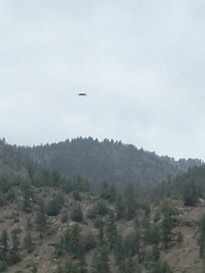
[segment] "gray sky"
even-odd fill
[[[205,0],[101,0],[0,0],[0,111],[1,138],[5,137],[8,143],[20,145],[29,145],[56,142],[80,136],[91,136],[100,140],[110,138],[135,145],[139,148],[155,152],[160,155],[168,155],[176,158],[185,157],[197,157],[205,159],[204,141],[205,137],[205,26]],[[87,92],[87,97],[76,96],[80,92]]]

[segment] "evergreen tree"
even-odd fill
[[[138,256],[138,260],[139,260],[141,255],[140,250],[140,229],[139,220],[136,218],[134,222],[134,234],[135,248],[134,246],[135,251]]]
[[[114,254],[116,262],[120,265],[125,258],[127,253],[125,253],[125,249],[123,239],[121,235],[118,235],[116,239],[116,241],[114,247]]]
[[[83,215],[82,210],[80,206],[76,207],[78,208],[74,208],[71,214],[71,219],[74,221],[78,222],[82,222],[83,220]]]
[[[5,260],[6,262],[8,255],[8,248],[9,238],[8,234],[6,230],[3,230],[2,234],[1,232],[0,241],[0,260],[4,261],[2,260]]]
[[[70,234],[70,242],[69,247],[70,253],[74,256],[72,257],[79,258],[80,258],[82,254],[82,242],[80,233],[80,229],[78,225],[76,224],[74,224],[71,229]]]
[[[104,242],[104,223],[101,219],[99,225],[99,234],[98,232],[99,243],[101,246]]]
[[[139,248],[139,234],[135,233],[136,232],[131,232],[131,233],[126,236],[125,235],[124,242],[124,250],[126,254],[127,257],[131,257],[137,254],[138,254],[139,257],[140,246]]]
[[[78,201],[82,201],[82,199],[80,191],[74,187],[74,189],[72,193],[74,199]]]
[[[23,198],[23,210],[26,212],[31,212],[32,206],[33,192],[31,184],[29,180],[23,180],[21,184],[21,190]]]
[[[194,206],[196,203],[198,197],[201,197],[202,193],[201,194],[201,189],[197,185],[193,179],[191,180],[187,183],[185,184],[185,188],[183,193],[183,197],[184,203],[186,206]]]
[[[127,258],[121,262],[120,267],[119,265],[119,269],[120,273],[136,273],[137,271],[136,266],[131,258],[132,257],[129,257]]]
[[[41,200],[40,199],[39,204],[36,218],[37,230],[38,232],[39,230],[40,238],[42,239],[46,232],[48,228],[48,225],[46,213],[44,202]]]
[[[102,184],[100,196],[102,199],[109,200],[109,193],[110,195],[109,190],[109,186],[107,182],[108,181],[104,181]]]
[[[108,273],[110,272],[109,263],[108,249],[104,246],[102,248],[96,251],[94,256],[93,263],[93,268],[92,273]]]
[[[172,219],[169,213],[167,212],[164,213],[164,218],[162,222],[162,238],[164,245],[165,249],[169,248],[168,247],[168,242],[170,241],[171,235],[172,223]]]
[[[51,186],[56,187],[54,188],[59,188],[61,185],[61,181],[62,183],[61,177],[58,171],[56,170],[54,170],[51,175],[51,181],[50,179]]]
[[[117,217],[118,220],[122,219],[124,216],[125,207],[122,196],[120,193],[116,198],[115,209],[116,209]]]
[[[155,215],[153,220],[155,221],[153,222],[158,222],[160,220],[161,216],[159,211],[157,211]]]
[[[11,241],[12,249],[16,251],[20,250],[19,249],[20,242],[18,236],[17,232],[18,231],[14,230],[13,229],[11,237]]]
[[[27,231],[27,232],[24,238],[24,248],[27,249],[28,253],[32,253],[34,249],[33,243],[32,240],[32,236],[30,231]]]
[[[203,258],[205,261],[205,214],[201,217],[199,229],[200,231],[199,243],[200,251],[200,258]]]
[[[117,235],[118,235],[116,221],[115,216],[113,211],[111,211],[109,215],[108,223],[106,229],[106,234],[108,241],[109,244],[111,249],[112,249],[116,241]]]
[[[106,200],[110,202],[114,202],[116,198],[116,190],[114,186],[115,185],[110,185],[106,182],[108,181],[104,181],[102,184],[101,195],[100,193],[101,198]]]
[[[153,225],[155,226],[149,226],[148,230],[145,231],[145,238],[144,238],[146,243],[151,244],[153,244],[158,245],[160,241],[160,233],[159,229],[157,225]]]
[[[112,184],[110,187],[110,196],[109,200],[110,202],[114,202],[116,199],[117,195],[115,186]]]
[[[124,197],[126,204],[126,216],[127,220],[129,220],[133,219],[136,215],[136,211],[137,207],[135,189],[133,185],[131,184],[127,186],[124,192]]]
[[[50,200],[47,206],[46,212],[47,210],[47,215],[52,216],[57,216],[59,214],[60,210],[64,203],[64,197],[62,193],[60,192],[54,196],[53,199]]]
[[[67,251],[69,251],[70,247],[70,245],[71,237],[69,225],[66,230],[65,235],[64,235],[62,243],[63,243],[63,248]]]
[[[97,244],[96,236],[92,233],[91,232],[83,236],[82,240],[82,244],[83,252],[84,253],[91,250],[95,248]]]
[[[98,217],[99,216],[104,216],[108,213],[108,209],[105,203],[105,201],[100,199],[100,200],[97,201],[94,207],[89,210],[88,213],[87,217],[90,219],[94,219]]]
[[[87,267],[87,265],[86,260],[84,256],[82,256],[81,255],[79,264],[79,268],[78,272],[81,273],[87,273],[88,272]]]
[[[29,162],[27,166],[28,175],[30,180],[31,181],[34,177],[36,171],[36,167],[33,162]]]

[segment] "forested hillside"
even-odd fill
[[[15,145],[11,145],[6,143],[5,139],[0,139],[0,174],[5,173],[10,173],[21,172],[25,170],[30,163],[30,157],[25,147],[18,147]]]
[[[19,147],[7,144],[3,139],[0,144],[0,272],[21,273],[136,273],[193,273],[200,273],[204,271],[205,251],[205,182],[205,167],[200,160],[182,160],[176,161],[168,157],[161,157],[133,146],[106,140],[101,143],[97,140],[80,138],[55,144],[35,147]],[[196,164],[201,166],[189,167]],[[98,188],[97,193],[92,190]]]
[[[121,187],[127,184],[155,184],[160,182],[168,177],[176,175],[180,172],[187,171],[189,167],[201,165],[201,161],[197,159],[182,159],[176,162],[174,159],[167,156],[161,157],[152,152],[145,151],[137,148],[133,145],[126,145],[119,142],[110,141],[106,139],[100,143],[97,139],[87,138],[88,139],[78,138],[77,139],[69,140],[55,144],[40,146],[28,149],[29,156],[45,168],[50,168],[58,170],[63,175],[71,177],[78,175],[88,178],[97,189],[103,181],[107,181]]]
[[[172,180],[151,187],[144,191],[132,185],[127,185],[122,191],[117,191],[114,186],[104,182],[100,188],[98,194],[93,194],[90,190],[88,181],[79,177],[75,179],[62,177],[54,170],[48,170],[36,168],[31,164],[23,172],[18,170],[8,174],[0,175],[0,272],[21,273],[44,273],[48,272],[57,273],[132,273],[199,273],[204,272],[205,250],[205,207],[200,202],[204,200],[205,191],[201,190],[197,181],[192,180],[191,169],[187,175],[187,179],[178,178],[178,184]],[[180,191],[181,181],[188,191]],[[175,190],[170,194],[170,185],[175,185]],[[201,173],[202,167],[198,167],[198,172],[194,174]],[[205,180],[205,174],[198,175]]]
[[[11,169],[17,171],[21,171],[28,168],[28,166],[33,166],[50,170],[55,170],[65,177],[73,177],[80,176],[88,179],[94,189],[98,189],[103,181],[107,181],[121,188],[128,184],[141,185],[148,185],[157,184],[162,181],[188,170],[188,167],[199,166],[203,163],[198,159],[181,159],[177,161],[167,156],[160,157],[153,152],[149,152],[142,149],[138,149],[133,145],[127,145],[107,139],[101,142],[95,139],[89,138],[79,138],[58,143],[44,145],[31,147],[19,147],[15,145],[8,145],[5,140],[1,140],[0,145],[0,173],[5,172]]]

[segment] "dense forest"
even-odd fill
[[[205,249],[205,209],[204,205],[205,191],[205,167],[200,160],[193,159],[176,161],[168,157],[161,157],[133,146],[107,140],[100,142],[95,139],[78,139],[50,145],[31,147],[19,147],[7,144],[4,139],[0,142],[0,272],[23,273],[43,273],[48,272],[61,273],[178,273],[204,273]],[[100,178],[94,179],[99,171]],[[86,177],[87,170],[91,176]],[[116,183],[117,177],[120,182]]]
[[[11,166],[17,170],[25,168],[30,164],[36,165],[45,169],[58,171],[62,175],[66,177],[74,177],[79,176],[87,178],[94,189],[99,189],[102,182],[106,181],[113,184],[117,187],[122,188],[126,185],[130,184],[137,185],[148,185],[157,184],[164,180],[186,171],[191,167],[203,165],[200,159],[181,159],[177,161],[167,156],[159,156],[155,153],[136,148],[134,145],[123,144],[115,141],[106,139],[101,142],[96,139],[89,138],[78,138],[58,143],[29,147],[20,147],[9,145],[3,139],[0,143],[0,163],[5,171]]]

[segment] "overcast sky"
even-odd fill
[[[0,0],[0,138],[5,138],[8,143],[20,145],[28,145],[57,142],[80,136],[97,138],[101,140],[105,138],[120,140],[124,143],[130,143],[161,155],[168,155],[176,158],[187,157],[197,157],[205,159],[205,6],[205,0],[99,0]],[[86,92],[89,96],[79,97],[78,92]]]

